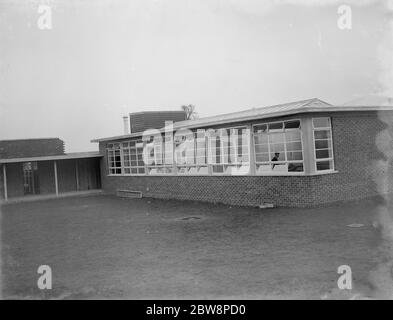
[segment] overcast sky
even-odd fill
[[[97,145],[89,142],[94,138],[122,134],[122,113],[156,109],[179,109],[182,104],[195,104],[200,117],[316,97],[333,104],[340,104],[357,97],[376,93],[391,94],[389,84],[392,79],[392,31],[388,24],[392,16],[385,1],[344,1],[352,7],[352,30],[340,30],[337,25],[339,1],[283,0],[210,0],[54,1],[0,0],[0,139],[59,137],[65,141],[67,152],[97,150]],[[40,3],[48,3],[52,9],[52,30],[40,30],[36,24],[40,14],[36,11]]]

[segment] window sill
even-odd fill
[[[315,172],[307,174],[309,176],[317,176],[322,175],[335,174],[340,172],[336,170],[324,170],[326,171]]]
[[[160,174],[156,174],[158,173],[152,174],[108,174],[107,177],[163,177],[167,176],[186,177],[229,177],[231,176],[236,177],[299,177],[316,176],[334,174],[340,172],[335,170],[331,171],[312,173],[302,173],[304,172],[296,173],[277,173],[255,174],[249,174],[251,173],[243,174],[222,174],[218,173],[210,174],[165,174],[166,173]]]

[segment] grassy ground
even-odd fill
[[[193,202],[165,201],[149,199],[121,199],[110,196],[91,196],[4,205],[2,209],[2,250],[3,298],[132,298],[248,298],[252,299],[269,298],[347,298],[359,293],[364,296],[373,296],[373,287],[368,275],[377,267],[380,238],[378,230],[372,226],[377,213],[377,205],[374,200],[316,209],[268,209],[242,208]],[[352,267],[354,290],[345,293],[337,289],[337,267],[345,264]],[[44,293],[37,288],[37,267],[44,264],[51,266],[53,275],[53,289]],[[357,228],[347,226],[355,223],[365,225]],[[181,220],[185,217],[197,217],[201,219]]]

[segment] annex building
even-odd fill
[[[0,140],[0,200],[16,200],[37,199],[46,197],[72,195],[76,194],[85,193],[101,189],[100,164],[101,155],[97,152],[67,153],[64,152],[64,142],[57,138],[46,138],[42,139]]]

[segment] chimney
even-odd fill
[[[123,125],[124,135],[126,135],[130,134],[129,125],[129,121],[128,116],[123,116]]]

